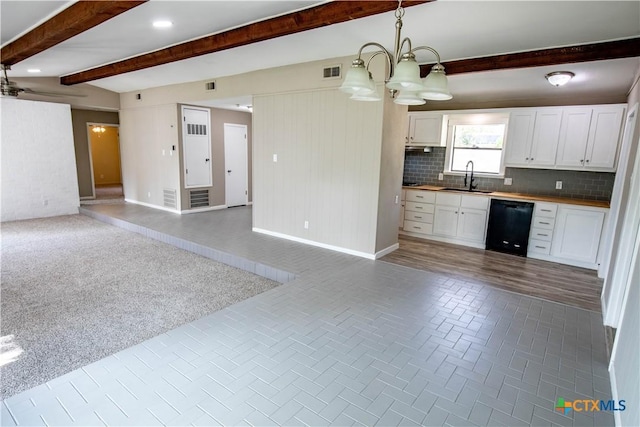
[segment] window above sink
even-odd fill
[[[450,174],[464,174],[468,161],[473,161],[476,176],[494,177],[498,178],[504,176],[503,150],[509,115],[504,113],[480,113],[476,114],[451,114],[446,116],[446,146],[445,173]]]

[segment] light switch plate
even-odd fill
[[[562,189],[562,181],[556,181],[556,185],[555,188],[559,190]]]
[[[444,177],[443,173],[439,173],[438,177],[438,181],[439,179],[440,181],[444,179]]]
[[[277,154],[273,154],[273,162],[277,162],[278,161],[277,156],[278,158]]]

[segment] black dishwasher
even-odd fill
[[[520,202],[496,199],[492,199],[491,202],[486,243],[486,249],[523,256],[527,256],[527,248],[534,204],[529,202]]]

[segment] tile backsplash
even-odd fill
[[[609,173],[558,170],[506,168],[505,177],[512,178],[512,185],[505,187],[503,178],[494,178],[476,177],[475,182],[480,190],[522,193],[580,199],[610,201],[614,183],[615,173]],[[429,185],[451,187],[464,187],[463,177],[459,176],[445,175],[442,181],[438,181],[438,174],[443,171],[445,160],[445,147],[434,147],[430,153],[416,152],[406,152],[403,181],[408,182],[413,182],[423,185]],[[562,181],[563,188],[559,190],[555,189],[556,181]]]

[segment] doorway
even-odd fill
[[[122,184],[121,161],[119,138],[119,125],[96,123],[87,123],[90,165],[91,171],[93,195],[95,199],[119,199],[124,197]]]
[[[242,206],[248,204],[248,158],[247,135],[247,125],[224,123],[224,130],[225,173],[225,203],[227,207]]]

